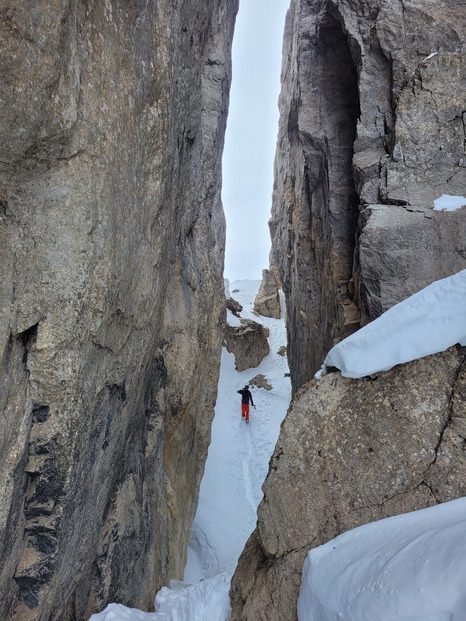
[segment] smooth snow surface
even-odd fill
[[[381,371],[387,370],[398,364],[403,363],[445,350],[457,343],[466,346],[466,269],[455,275],[435,282],[390,309],[374,321],[339,343],[330,351],[325,359],[323,369],[316,375],[319,375],[329,367],[335,367],[341,370],[343,376],[357,378]]]
[[[466,198],[462,196],[443,195],[434,201],[434,210],[439,211],[454,211],[466,205]]]
[[[235,369],[234,356],[223,349],[218,394],[212,430],[212,438],[201,487],[197,514],[194,522],[184,582],[173,581],[169,587],[160,590],[155,601],[156,613],[146,613],[117,604],[111,604],[102,612],[92,616],[90,621],[226,621],[230,618],[229,589],[231,576],[239,556],[256,523],[256,509],[262,497],[261,486],[267,474],[269,461],[278,437],[281,422],[285,416],[291,397],[290,379],[284,375],[288,372],[287,358],[276,353],[281,346],[286,345],[286,332],[284,318],[278,320],[255,316],[252,311],[260,281],[236,281],[230,284],[230,295],[244,307],[240,317],[253,319],[269,328],[270,353],[258,367],[238,373]],[[258,374],[263,374],[273,387],[271,391],[250,387],[256,407],[250,409],[250,423],[246,424],[241,418],[241,396],[236,392]],[[230,325],[239,325],[239,319],[229,312],[227,320]]]
[[[229,310],[227,312],[227,324],[230,326],[235,327],[239,327],[241,324],[240,318],[239,318],[235,315]]]
[[[386,519],[356,528],[309,552],[305,561],[298,605],[298,621],[466,621],[466,498],[453,501],[423,510]]]

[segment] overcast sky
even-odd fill
[[[273,169],[278,123],[278,98],[280,87],[281,51],[286,10],[290,0],[240,0],[233,44],[233,75],[230,98],[230,105],[223,162],[223,187],[222,196],[227,222],[227,238],[225,268],[225,277],[231,279],[261,279],[262,269],[267,268],[270,245],[268,222],[270,215],[273,184]]]

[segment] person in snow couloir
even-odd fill
[[[242,397],[242,418],[245,418],[247,424],[249,421],[249,403],[255,407],[253,401],[251,392],[249,391],[249,387],[247,384],[244,388],[237,391]]]

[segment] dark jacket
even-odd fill
[[[242,395],[242,404],[249,404],[249,401],[253,407],[254,405],[251,392],[247,389],[242,389],[237,391],[238,393]]]

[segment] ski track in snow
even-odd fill
[[[244,425],[248,427],[246,432],[244,444],[246,448],[246,450],[242,452],[243,480],[244,486],[244,493],[245,497],[249,502],[253,512],[256,512],[257,504],[254,497],[251,482],[251,478],[250,463],[252,459],[251,434],[249,432],[249,424],[244,422]]]

